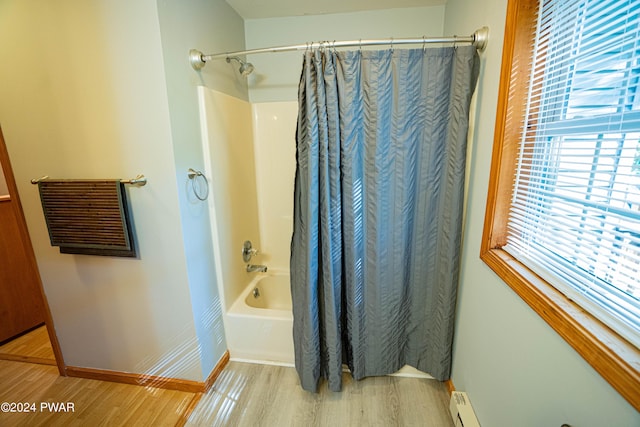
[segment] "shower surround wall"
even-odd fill
[[[260,252],[250,263],[267,265],[270,271],[277,271],[288,275],[293,203],[293,180],[295,169],[295,128],[297,113],[297,102],[264,103],[252,105],[247,102],[200,86],[198,90],[205,162],[205,173],[210,179],[210,202],[212,236],[215,246],[217,279],[224,306],[225,329],[231,357],[289,364],[293,361],[291,333],[291,316],[263,309],[264,315],[255,311],[237,310],[229,313],[236,300],[243,300],[245,296],[241,294],[258,273],[247,273],[241,254],[242,243],[249,239]],[[272,343],[281,343],[275,348]]]
[[[251,240],[255,248],[261,249],[258,225],[258,210],[256,190],[256,179],[253,146],[253,133],[251,107],[248,102],[201,86],[198,90],[198,94],[203,143],[203,155],[205,162],[205,174],[209,179],[209,205],[211,213],[211,226],[218,285],[223,303],[224,311],[228,310],[250,279],[250,274],[246,272],[241,253],[244,240]],[[257,262],[261,258],[253,258]]]
[[[269,102],[252,104],[254,132],[254,145],[256,172],[258,212],[261,248],[265,256],[259,260],[265,261],[270,269],[289,270],[290,246],[293,227],[293,195],[296,160],[295,136],[297,119],[297,101]]]
[[[199,93],[204,152],[207,174],[211,179],[210,201],[213,212],[212,228],[215,242],[219,245],[216,262],[222,287],[224,304],[227,310],[253,277],[252,273],[247,273],[240,253],[244,240],[251,240],[259,254],[251,260],[251,264],[266,264],[269,270],[288,271],[292,228],[293,196],[293,186],[295,170],[295,134],[297,115],[297,102],[250,103],[200,86]]]

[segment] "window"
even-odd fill
[[[640,2],[632,0],[509,0],[492,170],[481,257],[632,404],[640,410],[640,170]]]
[[[640,173],[636,164],[640,146],[640,3],[626,0],[566,0],[562,2],[545,0],[538,19],[538,28],[526,107],[527,127],[522,136],[509,219],[506,250],[524,262],[538,274],[549,279],[564,293],[582,306],[597,314],[607,324],[636,345],[640,344]]]

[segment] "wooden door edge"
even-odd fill
[[[28,231],[25,218],[12,169],[1,126],[0,127],[0,163],[4,172],[6,183],[13,201],[16,203],[16,214],[20,223],[20,231],[28,257],[37,278],[37,283],[42,300],[44,312],[44,319],[60,376],[66,376],[66,367],[55,329],[54,323],[46,296],[44,290],[33,247]]]

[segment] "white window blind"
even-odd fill
[[[640,0],[541,0],[534,44],[533,65],[509,220],[506,250],[570,298],[636,345],[640,346]]]

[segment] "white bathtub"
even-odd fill
[[[232,360],[290,366],[294,366],[295,359],[292,333],[293,319],[289,272],[275,271],[267,273],[250,273],[256,275],[232,305],[226,316],[227,343]],[[400,376],[433,379],[433,377],[412,367],[406,365],[392,376]],[[257,288],[259,296],[255,297],[253,291]]]
[[[289,365],[294,365],[294,353],[292,333],[293,317],[291,307],[290,283],[288,272],[271,272],[267,273],[250,273],[256,275],[253,279],[234,302],[226,315],[227,343],[232,360]],[[259,297],[254,296],[254,289],[258,289]]]

